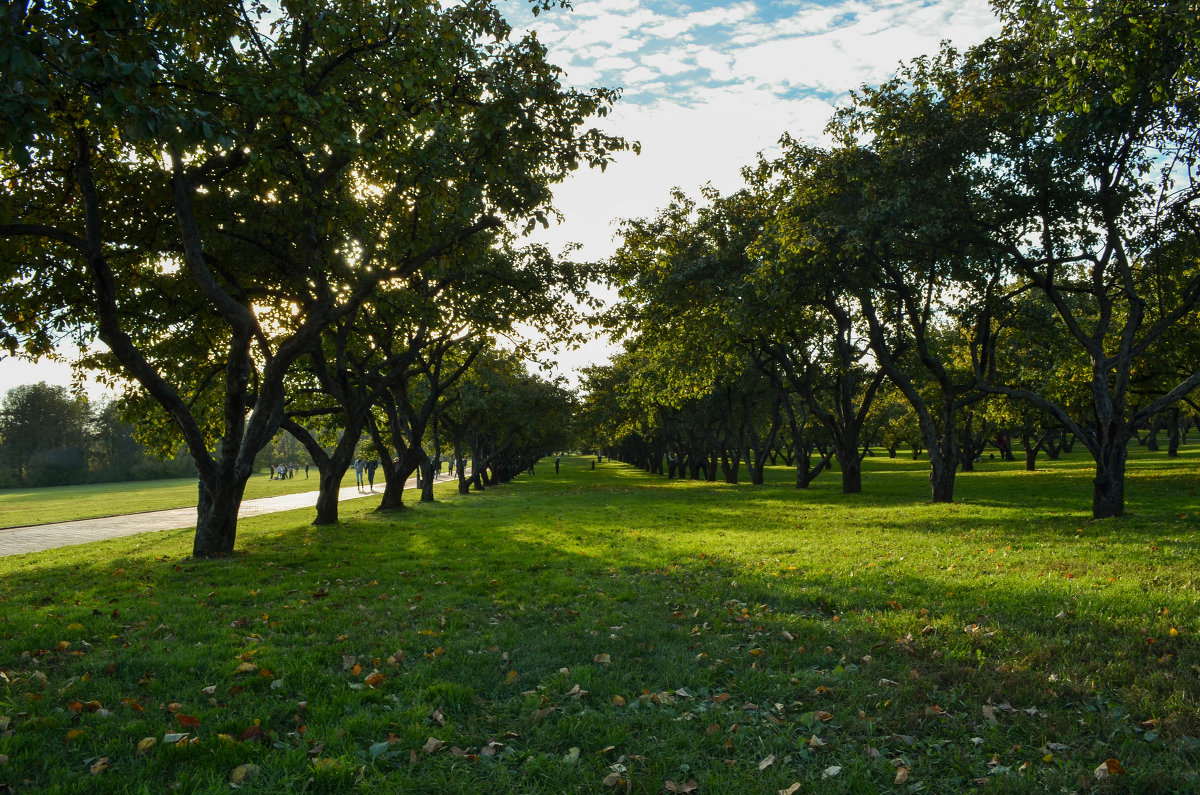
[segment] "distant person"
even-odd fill
[[[561,455],[555,458],[555,471],[557,475],[560,470]]]
[[[354,465],[356,476],[356,488],[361,491],[361,488],[364,484],[364,475],[365,463],[361,457],[355,459]]]
[[[377,460],[373,458],[366,465],[367,476],[368,480],[369,490],[373,492],[373,482],[375,473],[378,466],[379,465]]]
[[[304,465],[305,477],[307,480],[309,476],[309,470],[310,466],[309,462]]]
[[[271,480],[275,480],[275,466],[277,466],[273,463],[270,464],[268,469],[269,479]]]
[[[285,479],[286,472],[284,464],[279,464],[277,468],[277,479],[281,480]]]

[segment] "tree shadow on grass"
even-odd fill
[[[132,770],[142,764],[174,780],[180,774],[157,759],[140,761],[128,736],[161,736],[177,724],[166,705],[178,700],[199,719],[205,741],[222,732],[234,737],[256,718],[282,747],[230,756],[173,758],[176,766],[226,775],[236,762],[253,760],[281,782],[311,777],[311,749],[369,766],[372,787],[384,791],[592,791],[621,754],[643,792],[660,792],[664,781],[694,777],[713,790],[782,789],[798,779],[811,788],[885,789],[896,774],[886,759],[904,758],[933,791],[964,791],[991,773],[994,753],[1013,771],[1009,787],[1068,788],[1108,755],[1123,759],[1130,787],[1183,789],[1195,759],[1184,739],[1200,731],[1186,694],[1198,692],[1194,592],[1076,570],[1071,523],[1060,518],[1013,529],[1017,507],[899,505],[847,497],[826,507],[838,526],[811,514],[820,507],[811,497],[779,489],[673,487],[622,474],[611,488],[564,492],[524,479],[476,497],[421,506],[396,517],[349,511],[342,526],[312,529],[306,512],[243,522],[239,553],[227,561],[189,561],[186,534],[125,539],[11,570],[5,579],[4,654],[15,680],[9,698],[44,694],[24,704],[14,770],[34,747],[72,767],[64,781],[84,787],[84,755],[101,753]],[[91,694],[107,706],[133,696],[151,707],[109,743],[103,723],[68,708]],[[1154,525],[1110,526],[1093,543],[1111,544],[1116,564],[1154,537]],[[1041,758],[1046,742],[1063,743],[1058,766],[1039,762],[1026,779],[1014,778],[1021,760]],[[63,739],[75,720],[100,745],[84,750]],[[477,758],[419,751],[433,735]],[[1019,545],[998,569],[990,545],[1008,539]],[[821,771],[835,763],[845,778],[821,783]],[[1173,578],[1187,564],[1166,557],[1163,572]],[[1153,718],[1160,739],[1146,743],[1144,721]],[[490,761],[480,754],[494,740],[506,749]],[[212,682],[219,688],[215,706],[198,692]],[[376,688],[363,684],[375,668],[386,678]],[[864,745],[881,750],[882,762],[861,753]],[[50,678],[48,690],[30,675],[36,669]]]

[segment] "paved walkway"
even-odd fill
[[[194,507],[172,509],[81,520],[0,529],[0,556],[14,555],[155,531],[195,527],[198,510]],[[239,512],[240,518],[316,506],[318,491],[243,500]],[[339,501],[382,495],[382,488],[373,492],[360,490],[356,487],[343,487],[339,494]],[[405,488],[415,487],[415,478],[406,482]],[[443,472],[439,479],[445,480],[447,476]]]

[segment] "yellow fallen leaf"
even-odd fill
[[[230,781],[235,784],[239,784],[252,779],[257,775],[260,769],[257,765],[251,764],[242,764],[232,770],[230,774]]]
[[[506,682],[510,684],[515,683],[519,678],[519,674],[514,670],[510,670],[506,677]]]
[[[156,737],[146,737],[139,741],[136,748],[137,754],[145,754],[156,745],[157,741]]]
[[[618,694],[613,696],[612,701],[613,706],[625,706],[627,700],[622,696]]]
[[[594,662],[598,664],[611,664],[611,657],[608,653],[604,653],[594,656]]]
[[[92,775],[97,775],[105,771],[110,767],[110,763],[108,757],[103,757],[90,766],[89,770]]]
[[[235,674],[245,674],[257,672],[257,667],[254,663],[248,662],[241,662],[235,670]]]
[[[69,742],[83,735],[83,731],[78,729],[72,729],[67,732],[66,736],[66,740]]]
[[[894,781],[894,785],[902,785],[907,782],[909,775],[909,768],[901,766],[897,768],[896,775]]]

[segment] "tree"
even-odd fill
[[[129,383],[145,417],[165,411],[198,465],[200,490],[194,556],[228,555],[235,544],[237,510],[254,458],[282,423],[286,374],[329,324],[355,311],[382,283],[413,274],[481,232],[546,220],[552,185],[581,163],[603,166],[625,142],[580,127],[616,99],[615,91],[567,91],[533,35],[517,40],[491,2],[342,2],[335,13],[313,0],[272,7],[254,2],[140,0],[129,4],[14,4],[0,31],[13,65],[5,95],[2,167],[9,188],[0,203],[2,343],[38,356],[64,331],[86,345],[95,335],[109,350],[91,360]]]
[[[66,388],[41,383],[19,386],[8,391],[0,408],[0,467],[3,471],[2,481],[12,485],[41,486],[55,484],[59,485],[85,482],[88,476],[87,450],[92,411],[84,398],[70,395]]]
[[[1096,463],[1092,507],[1095,519],[1124,513],[1124,474],[1129,438],[1150,419],[1200,386],[1200,359],[1189,362],[1154,396],[1139,396],[1134,388],[1139,369],[1157,358],[1171,356],[1173,330],[1194,323],[1200,300],[1200,279],[1196,243],[1200,225],[1200,187],[1193,167],[1200,155],[1200,101],[1196,93],[1200,24],[1188,4],[1130,3],[1079,6],[1018,0],[999,4],[1005,20],[1004,36],[973,51],[964,71],[962,103],[974,103],[992,119],[993,134],[978,155],[989,162],[996,177],[991,202],[1006,209],[1011,220],[980,234],[1018,276],[1042,293],[1052,305],[1072,347],[1088,360],[1083,374],[1090,402],[1087,418],[1078,417],[1051,394],[1005,379],[1006,365],[982,349],[977,359],[980,388],[1025,400],[1054,416],[1088,448]]]

